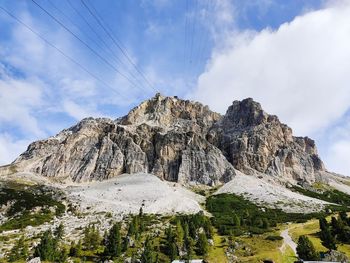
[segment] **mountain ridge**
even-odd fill
[[[152,98],[143,102],[124,116],[115,120],[103,118],[88,118],[48,139],[34,142],[12,163],[18,172],[30,172],[50,178],[60,178],[64,180],[78,182],[109,179],[124,173],[137,173],[142,172],[151,173],[164,180],[182,183],[196,183],[208,185],[215,185],[228,182],[240,172],[253,175],[266,174],[278,179],[295,182],[311,182],[327,180],[327,172],[322,161],[318,155],[315,142],[307,137],[293,137],[291,128],[280,122],[277,116],[267,114],[257,102],[250,98],[240,101],[235,101],[229,106],[225,115],[211,111],[209,107],[197,102],[157,94]]]

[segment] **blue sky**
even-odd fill
[[[29,142],[50,136],[88,116],[117,118],[142,101],[152,96],[158,91],[166,95],[175,95],[204,102],[213,109],[223,113],[232,101],[250,96],[259,101],[268,112],[276,114],[285,122],[293,128],[296,134],[314,138],[319,146],[320,153],[330,170],[350,175],[350,166],[345,164],[350,153],[350,139],[348,134],[350,127],[349,101],[350,88],[346,88],[348,59],[350,42],[346,35],[348,27],[339,25],[347,24],[349,1],[290,0],[284,1],[262,0],[233,1],[227,0],[122,0],[106,1],[83,0],[93,13],[101,17],[100,21],[110,33],[105,31],[80,0],[35,0],[35,2],[57,19],[75,35],[68,32],[33,2],[28,0],[17,1],[1,0],[0,5],[93,75],[89,74],[0,9],[0,101],[2,108],[0,115],[0,164],[8,163],[24,150]]]

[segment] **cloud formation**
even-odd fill
[[[209,105],[215,110],[224,112],[234,99],[243,99],[249,96],[262,103],[264,109],[270,113],[280,116],[281,120],[293,128],[295,135],[315,135],[342,117],[350,107],[350,6],[348,2],[338,2],[332,6],[327,6],[320,10],[309,12],[295,18],[292,22],[282,24],[277,30],[265,29],[259,32],[251,31],[232,32],[225,40],[224,44],[214,51],[205,71],[198,79],[198,87],[190,96]],[[341,155],[345,153],[347,143],[335,141],[332,150]],[[342,167],[340,171],[347,172]]]

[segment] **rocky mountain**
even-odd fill
[[[116,120],[97,118],[88,118],[50,138],[30,144],[27,150],[16,159],[11,166],[19,172],[30,172],[51,178],[77,182],[108,179],[124,173],[134,173],[143,172],[153,174],[164,180],[185,183],[197,183],[211,185],[228,182],[238,173],[253,174],[264,174],[293,181],[304,181],[311,182],[324,179],[325,168],[317,153],[314,141],[307,137],[293,137],[291,128],[281,123],[276,116],[267,114],[258,103],[249,98],[242,101],[234,101],[225,114],[221,115],[212,111],[208,107],[196,102],[156,94],[156,96],[142,103],[130,111],[127,115]]]

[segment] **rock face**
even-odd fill
[[[325,171],[323,163],[317,154],[317,150],[314,141],[307,137],[293,137],[291,128],[280,122],[277,116],[269,115],[261,109],[261,105],[249,98],[242,101],[234,101],[227,111],[222,120],[214,124],[210,130],[207,137],[209,142],[217,146],[223,153],[229,162],[237,169],[247,174],[259,172],[275,176],[282,176],[297,180],[308,181],[312,181],[316,180],[320,172]]]
[[[29,171],[48,177],[77,181],[104,180],[125,173],[145,172],[154,174],[165,180],[186,183],[191,182],[210,185],[230,181],[239,170],[247,174],[260,173],[297,180],[314,181],[320,172],[325,170],[322,162],[318,156],[314,141],[308,138],[293,137],[289,127],[279,122],[277,117],[264,112],[259,104],[250,99],[233,102],[224,116],[211,111],[208,107],[196,102],[181,100],[176,97],[164,97],[158,94],[153,98],[146,101],[130,111],[128,115],[116,120],[86,118],[76,125],[46,140],[34,142],[13,163],[18,171]]]

